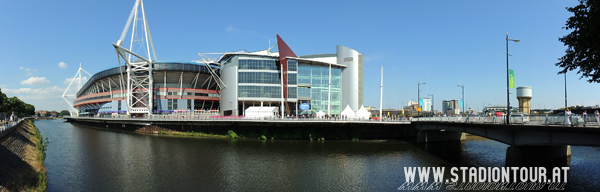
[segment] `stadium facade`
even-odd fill
[[[141,0],[137,0],[121,37],[114,46],[119,58],[119,65],[94,74],[78,91],[72,103],[71,113],[75,116],[111,116],[120,115],[133,116],[181,113],[232,116],[243,116],[246,108],[253,106],[277,106],[281,115],[316,114],[319,110],[331,115],[337,115],[347,106],[356,111],[363,105],[363,55],[355,50],[339,45],[335,54],[323,54],[302,56],[298,57],[278,34],[277,39],[278,52],[271,52],[272,47],[266,50],[254,52],[240,51],[235,52],[200,54],[200,60],[187,62],[157,60]],[[132,20],[131,45],[126,49],[123,43]],[[219,55],[211,59],[205,55]],[[140,54],[129,50],[142,50]],[[133,46],[141,44],[141,49]]]

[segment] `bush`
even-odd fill
[[[230,130],[228,130],[228,136],[234,139],[239,137],[234,131]]]

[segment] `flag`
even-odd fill
[[[509,88],[515,88],[514,70],[513,72],[513,70],[509,69]]]

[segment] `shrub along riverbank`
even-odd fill
[[[0,138],[0,191],[46,191],[47,183],[47,176],[46,169],[44,165],[46,147],[48,142],[44,142],[43,138],[39,131],[35,126],[32,120],[24,120],[11,133]]]
[[[268,134],[265,130],[261,134],[253,132],[247,132],[246,135],[239,135],[235,132],[231,130],[227,130],[227,134],[212,134],[200,132],[190,132],[168,131],[158,131],[157,133],[161,135],[184,136],[198,137],[219,138],[229,138],[234,139],[238,138],[249,139],[258,139],[265,140],[269,139],[272,140],[279,139],[277,140],[284,139],[307,140],[315,140],[324,141],[326,138],[314,136],[310,134],[304,139],[301,134],[293,133],[284,133],[279,135],[279,138],[276,134]],[[354,141],[357,138],[353,138]],[[269,135],[269,137],[265,136]]]

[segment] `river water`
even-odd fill
[[[507,145],[479,137],[468,137],[467,141],[427,144],[417,144],[401,141],[268,141],[246,139],[229,140],[225,139],[190,138],[145,135],[98,129],[68,123],[63,120],[44,120],[34,122],[49,142],[45,163],[49,180],[48,191],[394,191],[405,182],[404,167],[453,167],[463,166],[474,167],[503,167]],[[590,147],[572,146],[571,169],[566,187],[567,191],[600,191],[600,147]]]

